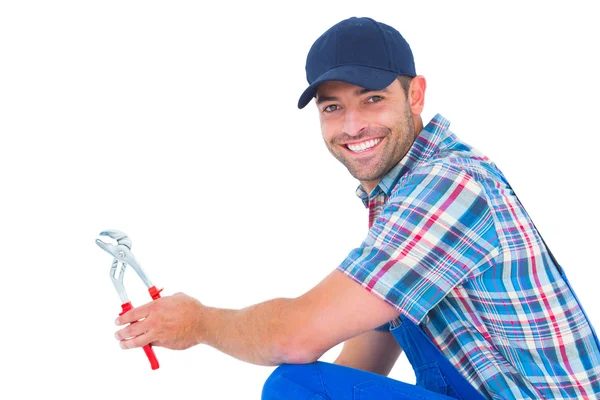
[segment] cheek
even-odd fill
[[[378,120],[379,124],[393,131],[397,131],[401,128],[404,128],[407,122],[405,116],[400,113],[396,111],[392,111],[394,112],[389,112],[380,114]],[[404,131],[404,129],[400,129],[400,130]]]
[[[371,110],[372,111],[368,116],[373,125],[374,124],[389,127],[397,124],[400,114],[394,109],[386,106],[382,106],[375,109]]]

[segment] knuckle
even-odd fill
[[[159,312],[162,306],[160,301],[154,301],[150,303],[148,308],[150,312]]]
[[[145,321],[146,332],[147,331],[154,329],[157,325],[156,320],[153,318],[147,318]]]

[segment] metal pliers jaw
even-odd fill
[[[100,236],[107,236],[117,241],[117,245],[105,242],[96,238],[96,244],[114,257],[110,272],[110,277],[121,300],[122,304],[122,312],[118,315],[122,315],[133,308],[131,303],[128,298],[123,282],[125,270],[128,264],[134,269],[146,286],[153,300],[160,298],[160,293],[162,289],[158,290],[151,282],[131,252],[131,239],[123,232],[116,230],[108,230],[100,233]],[[151,364],[153,370],[159,368],[159,365],[152,348],[151,344],[142,346]],[[117,269],[120,262],[121,266],[117,275]]]
[[[123,232],[116,230],[108,230],[100,233],[100,236],[107,236],[117,241],[117,246],[104,242],[100,239],[96,239],[96,244],[114,257],[113,263],[110,272],[111,279],[123,303],[128,303],[128,298],[123,283],[124,272],[127,265],[131,266],[136,272],[150,292],[151,296],[155,299],[155,293],[158,293],[154,287],[150,280],[137,261],[131,251],[131,247],[132,243],[130,238]],[[121,267],[117,276],[117,268],[120,261]]]

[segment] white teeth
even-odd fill
[[[374,139],[363,142],[356,144],[347,144],[346,147],[350,150],[354,152],[361,152],[371,148],[378,144],[380,142],[381,142],[382,138],[377,138],[379,139]]]

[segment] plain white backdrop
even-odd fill
[[[424,122],[439,112],[451,120],[454,133],[488,155],[502,169],[568,275],[592,322],[600,329],[598,298],[598,154],[599,62],[596,52],[600,30],[591,2],[448,2],[396,2],[256,2],[58,1],[0,2],[0,139],[1,359],[0,398],[31,399],[49,395],[64,399],[97,398],[259,399],[262,383],[274,368],[252,366],[202,345],[182,352],[155,348],[162,368],[152,372],[141,349],[121,351],[113,335],[120,303],[107,274],[113,259],[93,243],[100,230],[123,230],[133,239],[133,252],[164,296],[183,291],[212,306],[240,308],[272,298],[300,296],[327,275],[366,234],[367,214],[354,193],[356,183],[323,146],[314,104],[301,111],[295,105],[305,86],[304,57],[315,39],[333,24],[351,16],[369,16],[396,27],[412,46],[418,72],[428,79]],[[150,300],[141,283],[130,270],[124,279],[134,306]],[[390,376],[414,382],[409,365],[403,356]],[[332,362],[342,347],[338,345],[321,358]]]

